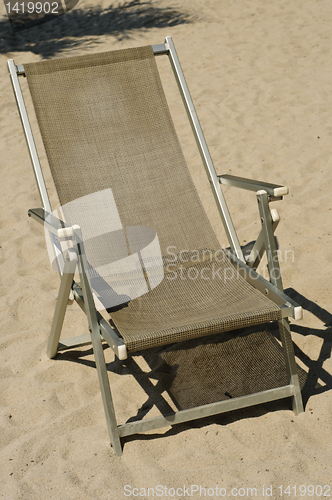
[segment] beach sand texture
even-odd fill
[[[194,498],[217,498],[220,492],[250,498],[247,488],[257,488],[257,498],[295,498],[295,485],[302,498],[316,498],[308,487],[320,485],[332,497],[332,367],[331,354],[332,312],[331,265],[332,221],[332,4],[328,1],[205,0],[157,1],[127,10],[128,16],[122,19],[123,9],[109,10],[110,2],[81,0],[71,14],[40,27],[38,37],[30,32],[10,36],[3,3],[0,7],[0,82],[1,97],[0,134],[0,260],[1,264],[0,325],[0,401],[1,443],[0,498],[8,500],[104,500],[133,498],[133,487],[140,498],[152,498],[140,488],[184,488],[194,484],[211,490],[192,491]],[[295,418],[287,403],[280,402],[155,431],[126,439],[122,459],[116,457],[109,443],[93,356],[89,346],[49,361],[45,351],[60,278],[51,270],[46,250],[43,228],[27,217],[27,209],[41,206],[6,66],[7,59],[13,58],[18,65],[45,57],[60,57],[163,42],[166,35],[173,37],[217,172],[238,175],[287,185],[291,193],[276,205],[282,220],[277,230],[284,289],[305,308],[303,321],[290,321],[299,365],[307,374],[304,388],[305,412]],[[109,349],[105,349],[117,414],[121,422],[136,414],[147,396],[125,367],[120,368]],[[228,188],[224,191],[242,243],[255,239],[260,225],[255,194]],[[181,138],[193,177],[209,217],[222,244],[226,242],[217,210],[193,141],[184,134]],[[86,319],[76,304],[68,308],[64,329],[64,336],[87,333]],[[177,91],[169,75],[165,76],[165,85],[178,129],[182,131],[182,110],[176,105]],[[46,172],[51,201],[56,200],[50,177]],[[172,498],[187,498],[187,491],[177,490]],[[102,9],[88,18],[90,7]],[[283,492],[290,485],[290,495]],[[159,63],[164,74],[164,62]]]

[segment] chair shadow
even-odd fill
[[[0,20],[0,53],[4,54],[13,51],[32,52],[40,55],[44,58],[49,58],[64,50],[76,47],[83,44],[94,45],[101,42],[96,38],[105,35],[112,35],[119,40],[130,37],[135,30],[145,30],[151,28],[167,28],[194,21],[194,16],[186,12],[182,12],[174,8],[158,7],[152,4],[150,0],[131,0],[119,6],[113,6],[103,9],[99,6],[84,9],[78,7],[65,14],[45,23],[26,30],[13,33],[7,16]]]
[[[131,422],[144,418],[154,406],[163,414],[174,412],[174,407],[183,407],[181,399],[177,399],[177,394],[174,390],[174,382],[178,374],[179,365],[176,361],[173,365],[163,358],[163,348],[155,348],[153,353],[151,349],[138,353],[134,353],[122,362],[116,358],[106,366],[110,372],[122,375],[130,373],[146,394],[147,398],[138,410],[136,414],[126,421]],[[301,295],[295,290],[290,288],[284,291],[300,305],[325,323],[325,329],[314,329],[293,324],[291,326],[291,330],[305,336],[314,335],[324,339],[318,360],[313,360],[295,344],[295,354],[304,364],[308,368],[307,372],[298,367],[304,405],[305,407],[310,397],[332,389],[332,376],[323,367],[323,362],[331,356],[332,338],[332,315],[313,302]],[[205,417],[185,423],[178,424],[162,434],[158,433],[140,434],[123,438],[124,444],[134,439],[150,440],[167,435],[175,435],[190,427],[201,428],[213,423],[224,425],[245,418],[252,418],[276,411],[290,408],[289,398],[284,400],[274,401],[263,404],[209,417]],[[58,354],[56,358],[81,363],[91,367],[96,367],[94,362],[83,358],[94,353],[89,347],[86,351],[74,350]],[[148,373],[140,368],[138,361],[141,355],[151,370]],[[264,374],[265,379],[269,378],[274,382],[275,376],[279,369],[277,365],[276,372],[269,371]],[[229,341],[234,334],[230,331],[222,341],[218,340],[215,344]],[[165,399],[161,394],[166,390],[170,396],[173,407]],[[171,348],[173,353],[181,350],[181,342]],[[236,336],[242,342],[247,335],[243,332]],[[271,352],[271,356],[279,355],[274,346]],[[197,344],[189,344],[189,351],[196,348]],[[278,385],[283,385],[284,381],[281,377]],[[226,399],[233,395],[225,392]],[[235,375],[234,376],[234,386],[238,383]],[[262,358],[266,360],[266,349]],[[156,384],[152,383],[151,379],[155,378]],[[207,337],[207,342],[211,344],[211,340]],[[263,390],[257,386],[254,390]],[[255,331],[264,330],[256,327]],[[104,349],[108,349],[108,345],[104,345]],[[325,385],[319,384],[320,379]],[[157,360],[152,363],[151,358]],[[188,402],[185,400],[184,408]],[[234,393],[235,398],[239,395]],[[275,338],[279,337],[275,333]],[[237,348],[235,344],[233,350]],[[194,364],[191,360],[189,364]]]
[[[170,366],[161,360],[157,349],[149,349],[150,356],[146,356],[146,351],[142,353],[133,353],[126,360],[122,361],[115,357],[114,361],[107,363],[107,371],[121,375],[132,375],[146,395],[146,399],[141,405],[136,414],[127,419],[126,423],[142,420],[154,407],[163,415],[170,414],[182,407],[172,395],[172,384],[177,374],[177,365]],[[258,417],[268,413],[284,410],[291,410],[290,398],[274,401],[211,416],[203,417],[183,423],[178,423],[165,431],[165,428],[158,429],[157,432],[140,433],[120,438],[124,448],[128,442],[139,440],[146,441],[158,439],[167,436],[174,436],[190,428],[203,428],[212,424],[223,426],[239,420]],[[92,348],[87,348],[83,351],[79,350],[71,350],[58,353],[56,359],[80,363],[95,369],[95,361],[83,358],[93,354]],[[149,372],[143,371],[136,360],[141,355],[151,368]],[[162,375],[154,386],[150,378],[157,378],[153,376],[159,363],[161,367]],[[166,391],[173,404],[173,408],[163,396]],[[156,359],[152,367],[149,359],[155,355]],[[104,351],[110,349],[107,344],[103,344]],[[225,399],[232,396],[227,393]]]
[[[184,343],[179,343],[167,348],[156,348],[147,350],[140,353],[132,353],[125,361],[120,361],[116,358],[107,365],[108,370],[119,375],[131,374],[143,390],[147,397],[135,415],[126,421],[132,422],[142,419],[155,407],[163,414],[172,413],[178,409],[185,408],[188,402],[186,398],[181,400],[181,378],[180,382],[180,399],[178,395],[176,384],[179,368],[178,360],[182,361],[181,352]],[[332,338],[332,315],[318,305],[306,298],[291,287],[284,292],[300,305],[326,324],[324,329],[314,329],[297,325],[291,323],[291,330],[304,336],[314,335],[324,340],[317,360],[313,360],[294,343],[295,355],[308,368],[307,372],[298,367],[304,407],[306,406],[310,397],[332,389],[332,376],[323,367],[323,362],[331,356]],[[276,411],[290,409],[289,398],[282,400],[274,401],[213,416],[205,417],[192,421],[178,424],[165,432],[134,435],[123,438],[123,444],[132,440],[149,440],[178,434],[189,428],[201,428],[211,424],[225,425],[246,418],[252,418]],[[83,351],[73,350],[58,354],[57,358],[84,364],[91,367],[95,367],[95,361],[84,359],[87,355],[93,355],[92,347]],[[274,383],[276,375],[279,375],[280,358],[277,344],[272,339],[272,348],[270,356],[278,358],[275,372],[269,370],[263,374],[264,384],[268,378]],[[234,344],[233,351],[240,347],[245,348],[243,341],[251,335],[249,330],[249,336],[244,330],[236,335],[238,344]],[[232,331],[222,335],[212,345],[218,346],[231,340],[234,335]],[[202,339],[196,341],[186,341],[186,356],[196,349],[198,344]],[[184,371],[187,376],[195,372],[190,372],[192,364],[197,362],[196,358],[192,358]],[[139,357],[143,358],[151,371],[145,372],[139,365]],[[262,377],[254,380],[254,393],[265,388],[259,387]],[[169,404],[162,395],[166,390],[173,405]],[[251,330],[259,333],[264,330],[263,326]],[[207,344],[211,345],[212,336],[204,338]],[[266,359],[266,349],[262,343],[263,349],[262,359]],[[281,374],[280,379],[276,385],[284,385],[284,381]],[[233,396],[225,391],[225,399]],[[234,374],[234,386],[239,382]],[[194,380],[194,385],[199,385],[200,381]],[[205,392],[210,386],[203,386]],[[103,345],[104,349],[109,349],[108,345]],[[326,385],[321,386],[319,379]],[[242,394],[233,393],[235,397]],[[201,378],[206,378],[207,372]],[[275,339],[279,335],[275,333]],[[152,383],[151,377],[156,383]],[[173,364],[168,361],[173,360]]]
[[[306,354],[295,344],[294,346],[295,354],[308,368],[308,372],[304,387],[302,389],[303,402],[306,405],[310,397],[327,391],[332,389],[332,375],[327,372],[323,367],[324,362],[331,357],[332,341],[332,315],[327,311],[314,302],[302,295],[292,288],[285,290],[286,295],[293,299],[304,309],[314,315],[325,324],[323,329],[315,329],[295,324],[291,324],[291,331],[292,331],[304,336],[312,335],[324,340],[317,360],[313,360]],[[319,378],[325,385],[323,386],[318,383]]]

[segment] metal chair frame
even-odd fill
[[[74,226],[70,227],[51,214],[52,210],[19,81],[19,77],[25,76],[23,64],[16,66],[13,60],[8,60],[8,68],[42,203],[43,208],[29,210],[28,215],[40,223],[50,231],[57,256],[61,280],[46,354],[52,359],[59,351],[92,343],[110,439],[116,454],[121,457],[122,452],[121,437],[179,423],[288,397],[292,398],[294,412],[297,414],[303,411],[303,406],[288,318],[302,319],[302,308],[283,292],[274,233],[279,221],[278,211],[269,208],[269,202],[280,200],[289,192],[286,187],[228,175],[217,175],[185,80],[175,48],[171,37],[166,37],[165,43],[152,46],[155,56],[168,55],[212,190],[230,246],[227,255],[240,274],[256,288],[266,295],[279,306],[282,318],[279,325],[289,381],[289,385],[224,401],[209,404],[147,419],[118,425],[116,420],[102,344],[104,339],[120,360],[126,359],[128,354],[125,344],[117,333],[116,328],[112,328],[96,309],[89,281],[86,273],[87,265],[80,227]],[[229,185],[256,192],[262,228],[249,256],[245,259],[220,184]],[[66,310],[70,298],[74,299],[87,315],[90,334],[59,341]],[[255,271],[265,251],[267,255],[270,283]],[[60,242],[64,238],[72,240],[72,247],[61,253]],[[79,263],[80,285],[74,281],[74,274],[77,263]]]

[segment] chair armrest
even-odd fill
[[[220,183],[225,185],[234,186],[239,188],[248,190],[256,192],[262,190],[266,191],[268,195],[277,198],[287,195],[289,191],[287,187],[275,184],[258,181],[226,174],[224,175],[219,175],[218,178]]]
[[[53,215],[41,208],[35,209],[28,209],[28,216],[32,218],[41,224],[48,230],[59,238],[71,237],[74,233],[74,229],[79,226],[74,226],[72,227],[67,224]]]

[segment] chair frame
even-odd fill
[[[303,406],[288,318],[302,319],[302,308],[283,292],[274,233],[279,221],[279,216],[276,210],[269,207],[269,202],[280,200],[288,193],[287,187],[247,179],[228,175],[217,175],[187,86],[173,42],[171,37],[165,37],[165,43],[152,46],[155,56],[168,55],[212,190],[223,223],[230,247],[226,252],[233,265],[244,278],[279,306],[282,319],[278,321],[285,358],[289,383],[288,385],[224,401],[221,401],[138,421],[118,425],[116,420],[107,370],[101,341],[106,341],[119,359],[124,360],[128,355],[126,346],[117,333],[116,328],[112,328],[96,309],[90,284],[86,273],[87,265],[80,227],[75,225],[71,227],[51,214],[52,210],[19,81],[19,77],[25,76],[23,64],[16,66],[13,60],[8,60],[8,68],[43,208],[29,210],[28,215],[40,223],[50,231],[57,258],[61,281],[47,348],[47,354],[51,359],[61,350],[92,344],[110,439],[116,455],[122,456],[121,437],[196,419],[275,400],[291,397],[295,414],[303,412]],[[244,257],[220,184],[229,185],[256,192],[262,228],[248,258]],[[87,316],[90,334],[59,341],[67,306],[70,300],[75,300]],[[267,254],[270,282],[266,280],[255,271],[264,253]],[[64,238],[72,240],[72,247],[61,253],[60,241]],[[79,264],[80,284],[74,282],[74,275],[77,263]]]

